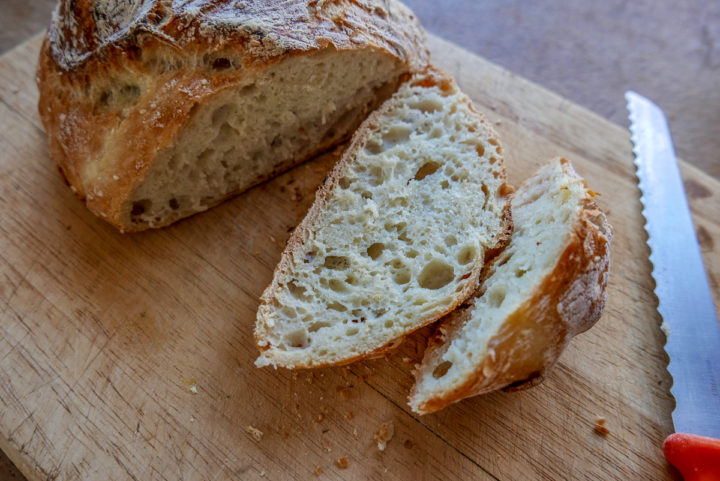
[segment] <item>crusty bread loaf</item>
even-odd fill
[[[294,368],[346,363],[380,354],[408,333],[431,322],[452,310],[473,292],[487,253],[501,244],[509,229],[509,196],[500,144],[491,128],[447,74],[432,69],[414,76],[363,123],[323,187],[319,189],[314,205],[292,235],[259,307],[255,334],[261,355],[255,364]]]
[[[590,328],[599,318],[605,303],[611,229],[583,180],[578,177],[566,159],[555,159],[529,179],[519,188],[512,200],[514,232],[507,248],[488,265],[484,273],[479,296],[441,321],[437,336],[431,340],[423,360],[416,373],[416,383],[410,397],[410,406],[417,413],[428,414],[467,397],[500,389],[519,389],[539,383],[558,358],[572,337]]]
[[[372,109],[390,96],[406,73],[423,68],[427,62],[423,31],[411,12],[396,0],[339,1],[327,2],[306,0],[237,2],[226,0],[167,2],[156,0],[60,0],[41,52],[38,69],[39,111],[50,140],[50,153],[70,187],[85,201],[90,210],[125,232],[163,226],[205,209],[346,139]]]

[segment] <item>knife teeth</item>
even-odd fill
[[[708,435],[720,436],[720,412],[711,408],[718,401],[712,395],[713,390],[720,392],[720,333],[695,234],[666,120],[659,107],[630,90],[625,94],[630,121],[630,130],[644,222],[654,285],[653,292],[657,300],[657,309],[662,321],[660,328],[666,336],[664,347],[669,359],[667,369],[672,379],[671,393],[676,401],[672,416],[677,430],[690,429],[702,430]]]

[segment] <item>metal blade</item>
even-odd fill
[[[720,330],[690,213],[665,116],[659,107],[637,93],[628,91],[626,95],[630,117],[632,138],[646,229],[658,301],[658,310],[663,319],[663,329],[667,336],[666,350],[670,359],[668,370],[674,381],[671,391],[676,401],[676,407],[672,415],[676,431],[720,438]]]

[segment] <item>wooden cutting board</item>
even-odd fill
[[[599,197],[615,230],[608,303],[602,319],[593,329],[574,340],[545,384],[526,392],[492,394],[464,401],[431,416],[412,415],[405,403],[422,336],[412,337],[391,357],[340,368],[298,372],[256,368],[252,333],[258,297],[269,281],[289,232],[301,219],[335,157],[332,153],[295,169],[212,210],[166,229],[124,236],[90,214],[62,182],[48,156],[47,143],[36,112],[35,62],[41,39],[37,37],[0,58],[0,446],[30,479],[146,480],[295,479],[471,479],[476,480],[589,479],[670,479],[672,475],[661,453],[661,442],[672,431],[670,383],[654,300],[628,131],[436,37],[429,39],[435,63],[454,74],[462,88],[487,115],[502,137],[510,181],[518,183],[546,160],[559,154],[569,157]],[[716,300],[720,265],[712,244],[720,238],[720,183],[683,162],[683,169]],[[384,452],[379,451],[372,435],[384,422],[393,422],[395,433]],[[597,417],[605,417],[610,433],[605,437],[593,432]]]

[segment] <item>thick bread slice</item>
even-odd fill
[[[433,338],[416,373],[416,382],[408,402],[414,411],[421,414],[431,413],[467,397],[500,389],[519,389],[539,383],[558,358],[572,337],[590,328],[600,317],[606,298],[611,229],[583,180],[578,177],[566,159],[555,159],[525,182],[514,195],[512,202],[514,232],[507,248],[486,267],[479,297],[442,320],[438,335]]]
[[[38,70],[39,112],[50,140],[50,153],[64,178],[91,211],[125,232],[163,226],[205,209],[295,165],[349,137],[366,115],[389,97],[408,72],[424,69],[428,59],[422,28],[408,9],[395,0],[317,2],[308,0],[257,0],[250,2],[215,0],[162,1],[158,0],[60,0],[41,51]]]
[[[306,217],[292,235],[259,308],[255,334],[261,355],[255,364],[294,368],[346,363],[382,353],[408,333],[435,320],[452,310],[473,292],[487,253],[500,245],[509,230],[509,195],[500,145],[494,132],[447,74],[432,69],[412,77],[362,125],[318,195]]]

